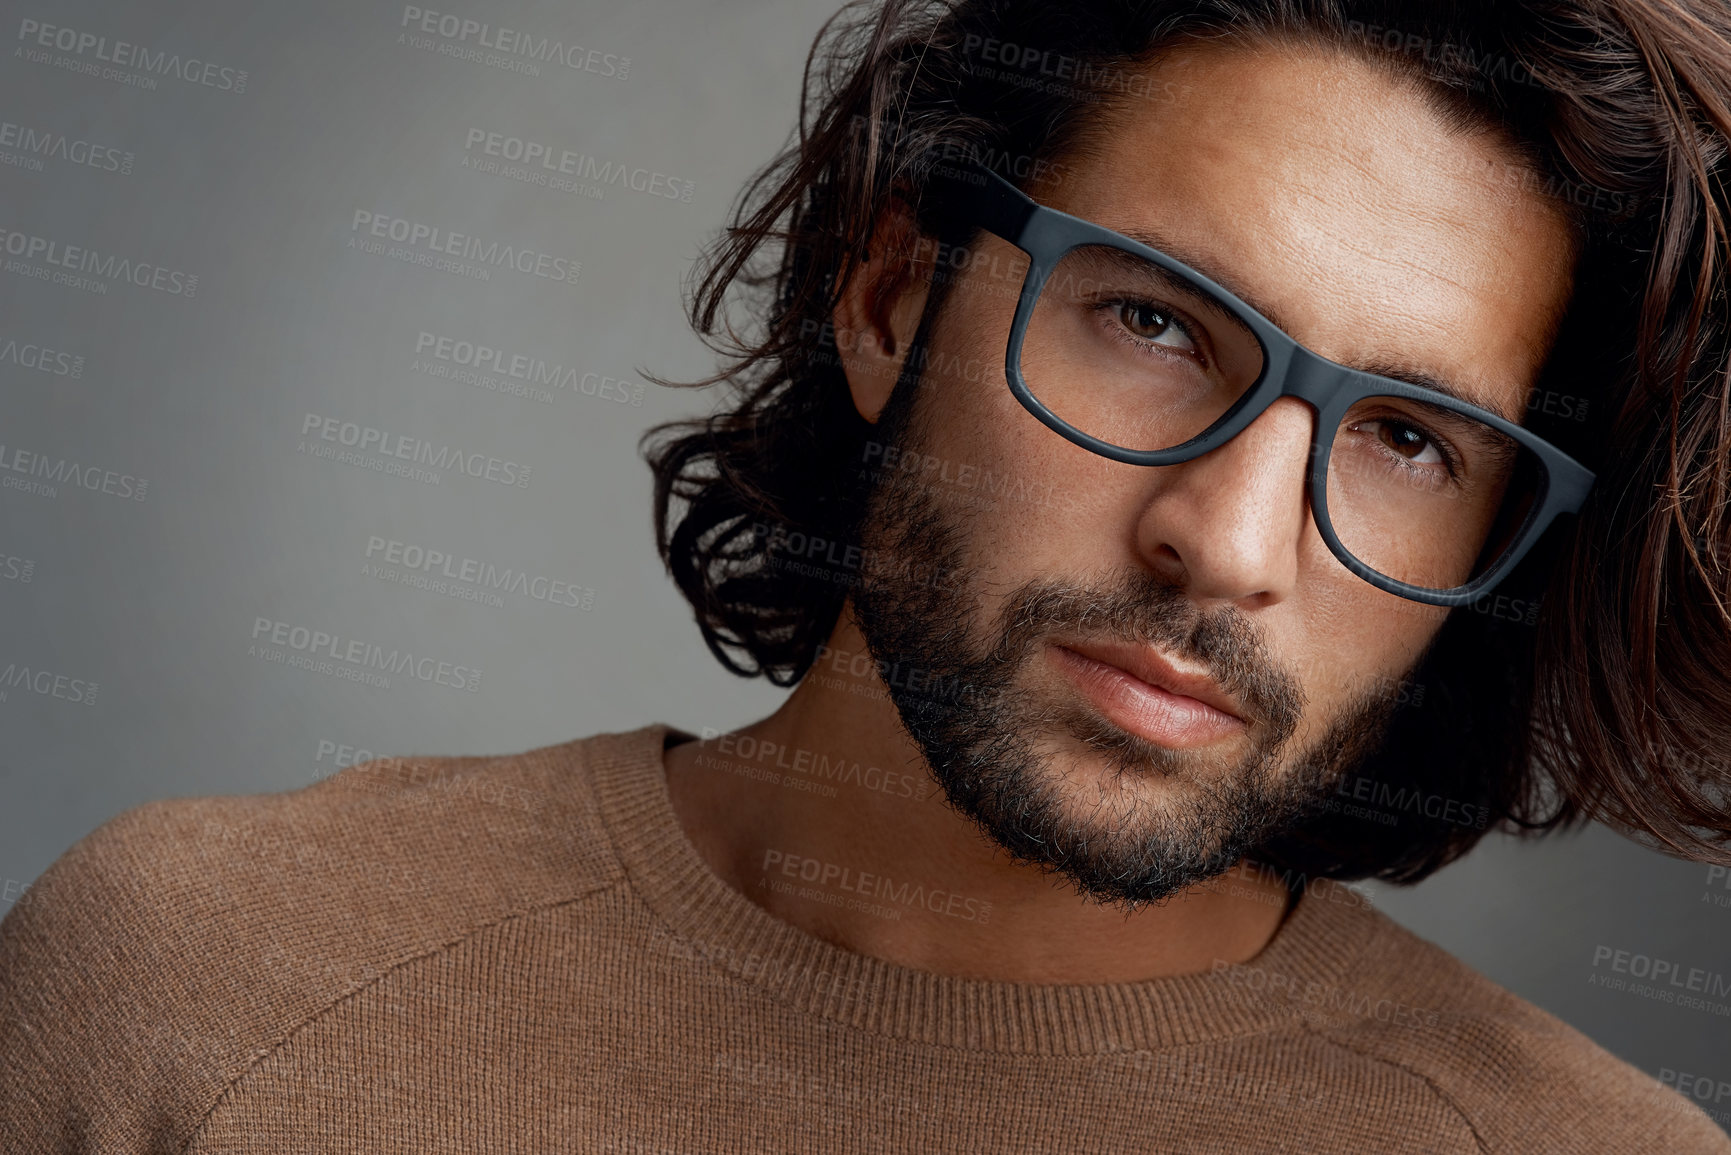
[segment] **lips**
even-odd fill
[[[1248,723],[1244,709],[1212,679],[1204,675],[1183,673],[1153,648],[1116,643],[1090,643],[1062,645],[1074,653],[1117,668],[1132,677],[1176,695],[1181,695],[1228,716]]]

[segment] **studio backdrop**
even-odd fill
[[[662,720],[695,733],[728,730],[769,713],[787,692],[727,674],[711,655],[653,550],[650,475],[636,444],[650,424],[710,409],[714,392],[662,389],[643,374],[691,380],[714,365],[683,319],[682,292],[693,262],[749,176],[784,144],[795,120],[805,54],[834,0],[503,0],[457,8],[359,0],[234,5],[203,0],[7,2],[0,98],[0,913],[69,845],[124,809],[156,798],[292,790],[373,755],[505,753]],[[1497,837],[1417,888],[1363,887],[1394,918],[1731,1121],[1731,872],[1658,856],[1599,828],[1532,846]]]

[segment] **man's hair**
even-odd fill
[[[940,236],[938,216],[922,195],[934,169],[972,158],[1027,188],[1035,177],[1060,181],[1105,111],[1168,98],[1146,70],[1166,48],[1197,39],[1332,45],[1410,81],[1453,130],[1494,133],[1510,163],[1505,179],[1557,204],[1580,242],[1575,292],[1530,405],[1527,424],[1599,473],[1581,517],[1563,521],[1492,596],[1450,613],[1408,685],[1381,750],[1338,787],[1335,798],[1257,857],[1310,876],[1415,882],[1469,850],[1492,827],[1538,834],[1598,819],[1668,852],[1727,863],[1731,855],[1731,489],[1731,368],[1727,335],[1725,166],[1731,129],[1731,13],[1720,0],[863,0],[826,23],[807,62],[798,128],[786,149],[747,185],[691,283],[691,322],[727,363],[696,386],[727,382],[729,400],[709,418],[657,425],[643,439],[654,474],[657,546],[715,655],[731,672],[792,686],[819,656],[861,562],[856,545],[864,497],[886,455],[853,405],[829,324],[839,293],[892,204],[906,207],[924,237]],[[966,264],[965,248],[927,247],[941,274]],[[883,272],[883,288],[907,283],[914,265],[899,258]]]

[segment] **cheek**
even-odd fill
[[[1357,578],[1340,566],[1317,538],[1324,559],[1317,565],[1333,567],[1334,573],[1319,568],[1307,573],[1298,596],[1305,603],[1298,623],[1303,636],[1289,641],[1278,651],[1289,668],[1301,681],[1313,705],[1326,712],[1334,705],[1362,697],[1379,686],[1396,686],[1407,674],[1446,617],[1448,610],[1388,595]]]
[[[1073,445],[1039,422],[1010,392],[1003,364],[1015,302],[1001,294],[965,292],[965,280],[952,296],[931,335],[916,405],[919,445],[898,463],[897,473],[903,484],[919,484],[963,527],[996,572],[1005,568],[1004,548],[1015,547],[1020,555],[1039,553],[1039,544],[1067,522],[1078,490],[1077,472],[1103,460]]]
[[[920,486],[965,533],[968,551],[982,571],[987,602],[1030,578],[1089,580],[1108,570],[1149,564],[1136,553],[1136,528],[1150,498],[1146,474],[1074,445],[1038,421],[1011,395],[1002,369],[1014,303],[990,294],[956,292],[932,334],[918,404],[923,443],[896,463],[899,484]],[[1291,600],[1260,617],[1274,660],[1301,681],[1314,709],[1323,716],[1379,685],[1398,684],[1439,627],[1447,611],[1383,593],[1341,567],[1308,517],[1299,548],[1299,584]]]
[[[1015,308],[1012,286],[1020,283],[973,273],[960,275],[931,334],[922,384],[922,404],[934,440],[940,433],[955,442],[987,444],[1000,438],[1014,412],[1028,416],[1009,391],[1004,372],[1005,355]]]

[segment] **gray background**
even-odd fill
[[[783,143],[794,118],[802,61],[832,0],[649,0],[628,6],[519,0],[485,6],[420,5],[552,37],[630,61],[624,78],[544,62],[535,77],[401,43],[403,6],[377,0],[255,5],[63,1],[5,6],[0,122],[131,153],[129,174],[11,148],[0,169],[0,228],[198,275],[191,298],[114,280],[103,294],[45,282],[8,263],[0,274],[0,446],[148,480],[143,501],[61,485],[53,496],[0,488],[0,667],[63,676],[59,695],[0,685],[0,911],[68,845],[123,809],[159,797],[292,789],[336,768],[333,745],[384,753],[497,753],[658,721],[726,730],[771,711],[786,692],[729,676],[714,662],[652,551],[648,473],[634,442],[653,421],[706,409],[711,396],[645,386],[638,371],[697,377],[711,362],[684,323],[679,292],[692,260],[748,175]],[[1464,862],[1412,889],[1369,886],[1380,908],[1653,1075],[1679,1071],[1729,1085],[1709,1111],[1731,1122],[1731,1019],[1590,985],[1596,951],[1606,947],[1731,973],[1731,890],[1704,866],[1667,859],[1598,830],[1533,846],[1493,838]],[[349,248],[357,210],[393,215],[582,262],[574,285],[498,268],[485,282]],[[527,488],[444,472],[436,485],[314,457],[299,448],[309,412],[531,466]],[[475,692],[395,675],[386,689],[269,661],[249,651],[261,617],[483,671]],[[244,93],[159,75],[152,91],[28,57],[17,34],[29,19],[247,70]],[[470,130],[495,131],[691,183],[690,203],[607,184],[600,200],[463,166]],[[399,541],[590,589],[588,609],[508,593],[494,606],[382,580],[364,571],[371,538]],[[626,402],[559,387],[548,402],[435,378],[415,367],[421,331],[488,345],[629,383]],[[83,358],[78,376],[26,368],[27,345]]]

